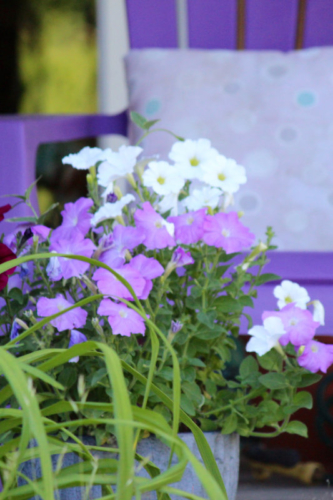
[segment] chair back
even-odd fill
[[[333,0],[139,0],[126,0],[127,8],[130,44],[131,48],[146,48],[150,47],[169,48],[226,49],[265,49],[288,50],[318,46],[333,45]]]

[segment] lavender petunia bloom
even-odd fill
[[[174,252],[171,259],[171,264],[173,264],[176,268],[185,266],[186,265],[192,264],[195,262],[191,255],[190,251],[186,252],[182,247],[178,247]]]
[[[205,217],[203,241],[208,245],[217,247],[218,248],[223,248],[226,252],[228,254],[241,251],[249,247],[253,244],[255,237],[253,233],[239,221],[239,218],[236,212],[232,212],[228,213],[218,213],[213,216],[208,215]]]
[[[96,247],[90,239],[85,239],[81,236],[77,235],[70,239],[55,239],[52,234],[51,239],[50,251],[53,251],[57,253],[82,255],[80,256],[91,257]],[[49,277],[54,280],[60,280],[61,278],[68,279],[72,277],[77,277],[85,273],[91,264],[85,262],[73,259],[62,258],[58,258],[60,269],[60,273],[53,277],[55,273],[52,273]]]
[[[20,333],[19,332],[20,328],[21,329],[17,322],[14,320],[11,328],[10,335],[10,340],[12,340],[18,337]]]
[[[97,281],[97,285],[101,293],[109,296],[123,298],[129,300],[133,300],[132,296],[125,286],[111,273],[104,269],[100,268],[93,274],[93,279]],[[145,280],[137,270],[133,268],[128,264],[126,264],[120,268],[116,268],[113,270],[123,277],[132,287],[137,296],[140,297],[142,294],[146,284]]]
[[[203,229],[206,212],[206,209],[202,209],[200,210],[191,212],[175,217],[168,217],[168,221],[174,224],[175,228],[175,239],[181,243],[189,245],[196,243],[202,238],[204,231]]]
[[[87,339],[85,335],[77,330],[73,329],[71,332],[70,339],[68,347],[70,348],[77,344],[79,344],[87,341]],[[77,363],[79,360],[79,356],[75,356],[68,361]]]
[[[314,373],[321,371],[326,373],[328,368],[333,364],[333,345],[329,345],[312,340],[305,346],[303,352],[298,358],[298,362],[300,366]]]
[[[100,244],[102,252],[100,255],[99,259],[111,267],[121,267],[125,262],[125,258],[126,250],[132,250],[143,242],[145,236],[136,228],[119,225],[114,228],[113,234],[102,238],[101,244]]]
[[[78,308],[73,309],[50,321],[51,325],[58,329],[59,332],[69,329],[79,328],[85,325],[87,316],[87,312],[79,306]],[[53,299],[44,297],[40,298],[37,303],[37,313],[39,317],[46,317],[57,313],[73,306],[73,303],[67,301],[63,295],[59,294]]]
[[[143,202],[142,209],[137,209],[133,216],[137,227],[145,237],[144,244],[148,249],[161,249],[167,247],[171,247],[175,245],[175,241],[173,237],[174,233],[174,225],[168,222],[160,215],[155,211],[149,202]]]
[[[176,320],[172,320],[171,323],[171,329],[172,333],[176,334],[177,333],[183,328],[183,325],[180,321]]]
[[[122,304],[115,303],[108,299],[103,299],[98,309],[98,314],[108,316],[108,320],[114,335],[119,334],[125,336],[129,336],[132,334],[145,334],[145,323],[141,316],[135,311]]]
[[[282,321],[286,332],[287,333],[280,338],[280,343],[284,346],[291,342],[294,346],[298,347],[306,344],[314,338],[316,328],[320,326],[320,323],[313,320],[313,316],[308,310],[304,310],[294,304],[289,304],[279,311],[264,312],[262,316],[263,320],[268,317],[279,317]]]
[[[129,265],[133,268],[137,270],[145,280],[145,286],[143,291],[139,297],[141,299],[146,300],[148,297],[153,285],[152,279],[156,278],[160,276],[164,273],[164,269],[158,261],[153,258],[148,258],[141,254],[133,258],[132,258]]]
[[[66,203],[62,212],[63,220],[61,226],[54,230],[52,236],[52,241],[62,239],[69,239],[78,236],[85,237],[91,226],[91,220],[93,216],[88,210],[95,204],[92,199],[82,197],[73,203]]]

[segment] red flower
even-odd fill
[[[16,258],[16,256],[5,244],[1,243],[0,244],[0,264],[7,262]],[[9,275],[13,274],[16,268],[17,267],[14,267],[0,274],[0,292],[3,288],[4,289],[8,282],[9,276]]]
[[[12,208],[10,204],[6,204],[6,205],[0,207],[0,222],[4,220],[4,216],[3,214],[7,212]]]

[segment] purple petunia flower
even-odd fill
[[[172,320],[171,323],[171,329],[172,333],[176,334],[177,333],[183,328],[183,325],[180,321],[176,320]]]
[[[91,257],[96,247],[90,239],[85,239],[81,236],[77,234],[69,239],[61,239],[57,240],[52,233],[51,240],[50,250],[57,253],[81,255],[87,257]],[[91,264],[85,262],[73,259],[61,258],[59,256],[57,264],[55,261],[47,267],[47,272],[50,279],[56,280],[60,280],[61,278],[68,279],[72,277],[77,277],[85,273]]]
[[[62,239],[72,238],[78,236],[84,237],[90,229],[91,225],[92,214],[88,212],[94,203],[92,199],[82,197],[73,203],[66,203],[62,212],[63,220],[61,226],[54,230],[52,236],[52,241]]]
[[[97,281],[97,285],[101,293],[115,297],[123,298],[129,300],[133,300],[132,296],[125,286],[112,274],[107,270],[100,268],[93,274],[93,279]],[[137,270],[133,268],[128,263],[119,268],[113,269],[126,280],[132,287],[137,296],[140,297],[142,294],[146,284],[145,280]]]
[[[78,308],[73,309],[50,321],[51,325],[58,329],[59,332],[69,329],[79,328],[85,325],[87,316],[87,312],[79,306]],[[38,300],[37,305],[37,313],[39,317],[46,317],[55,314],[74,305],[70,302],[62,295],[58,294],[55,298],[49,298],[43,297]]]
[[[108,299],[103,299],[98,309],[98,314],[108,316],[108,320],[114,335],[119,334],[125,336],[129,336],[132,334],[145,334],[145,324],[143,318],[135,311],[122,304],[118,304]]]
[[[10,340],[12,340],[16,338],[20,335],[20,332],[19,332],[21,328],[15,320],[14,320],[11,328],[10,335]]]
[[[227,254],[238,252],[249,247],[253,244],[255,237],[253,233],[239,221],[239,218],[236,212],[232,212],[228,213],[218,213],[213,216],[206,215],[204,225],[204,231],[203,240],[207,245],[214,246],[218,248],[223,248]]]
[[[308,370],[314,373],[321,371],[326,373],[328,368],[333,364],[333,345],[329,345],[312,340],[304,347],[302,354],[298,357],[298,361],[299,365]]]
[[[142,209],[137,209],[133,216],[137,227],[145,237],[144,244],[148,249],[161,249],[167,247],[171,247],[175,245],[175,241],[173,237],[174,233],[174,225],[168,222],[160,215],[155,211],[149,202],[143,202]]]
[[[125,262],[125,258],[126,250],[132,250],[143,242],[144,236],[137,228],[118,225],[115,228],[112,234],[102,237],[100,244],[100,249],[102,252],[99,257],[101,261],[112,267],[121,267]]]
[[[313,339],[317,327],[319,327],[320,323],[313,320],[312,314],[309,311],[299,308],[292,303],[287,305],[279,311],[267,311],[262,314],[263,320],[268,317],[272,316],[281,318],[286,332],[286,334],[281,337],[279,341],[284,346],[291,342],[294,346],[298,347],[306,344]]]
[[[145,286],[140,296],[137,296],[141,299],[146,300],[148,297],[153,285],[152,279],[156,278],[160,276],[164,273],[164,269],[158,261],[153,258],[148,258],[141,254],[131,259],[130,264],[132,268],[136,269],[145,280]]]
[[[183,244],[191,244],[196,243],[202,238],[204,231],[203,229],[206,212],[206,209],[202,209],[195,211],[190,212],[174,217],[168,217],[168,221],[174,224],[175,228],[175,239],[179,242]]]
[[[77,330],[73,329],[71,332],[69,344],[68,346],[69,348],[74,346],[74,345],[82,343],[87,341],[87,337],[82,333]],[[79,360],[79,356],[75,356],[68,361],[77,363]]]
[[[178,247],[173,253],[170,264],[175,268],[182,267],[186,265],[192,264],[195,262],[191,255],[190,251],[186,252],[182,247]]]

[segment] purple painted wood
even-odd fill
[[[193,48],[218,49],[236,49],[237,17],[237,0],[222,1],[220,0],[188,0],[188,6],[189,28],[189,46]]]
[[[130,43],[131,48],[146,48],[150,47],[169,48],[177,47],[178,43],[176,13],[176,7],[175,0],[139,0],[126,0]]]
[[[1,174],[0,195],[9,194],[23,194],[26,189],[35,179],[36,154],[39,145],[43,143],[75,140],[80,138],[95,137],[99,135],[113,133],[126,135],[127,123],[127,116],[125,112],[114,116],[95,115],[75,116],[37,116],[19,115],[0,118],[0,168]],[[13,216],[31,215],[26,206],[22,204],[13,211]],[[9,225],[2,223],[1,231],[8,232]],[[32,199],[34,206],[38,209],[36,194]]]
[[[307,0],[307,11],[304,38],[304,47],[333,45],[333,0]]]
[[[246,21],[246,49],[261,49],[290,50],[294,48],[295,44],[297,17],[297,0],[247,0]]]

